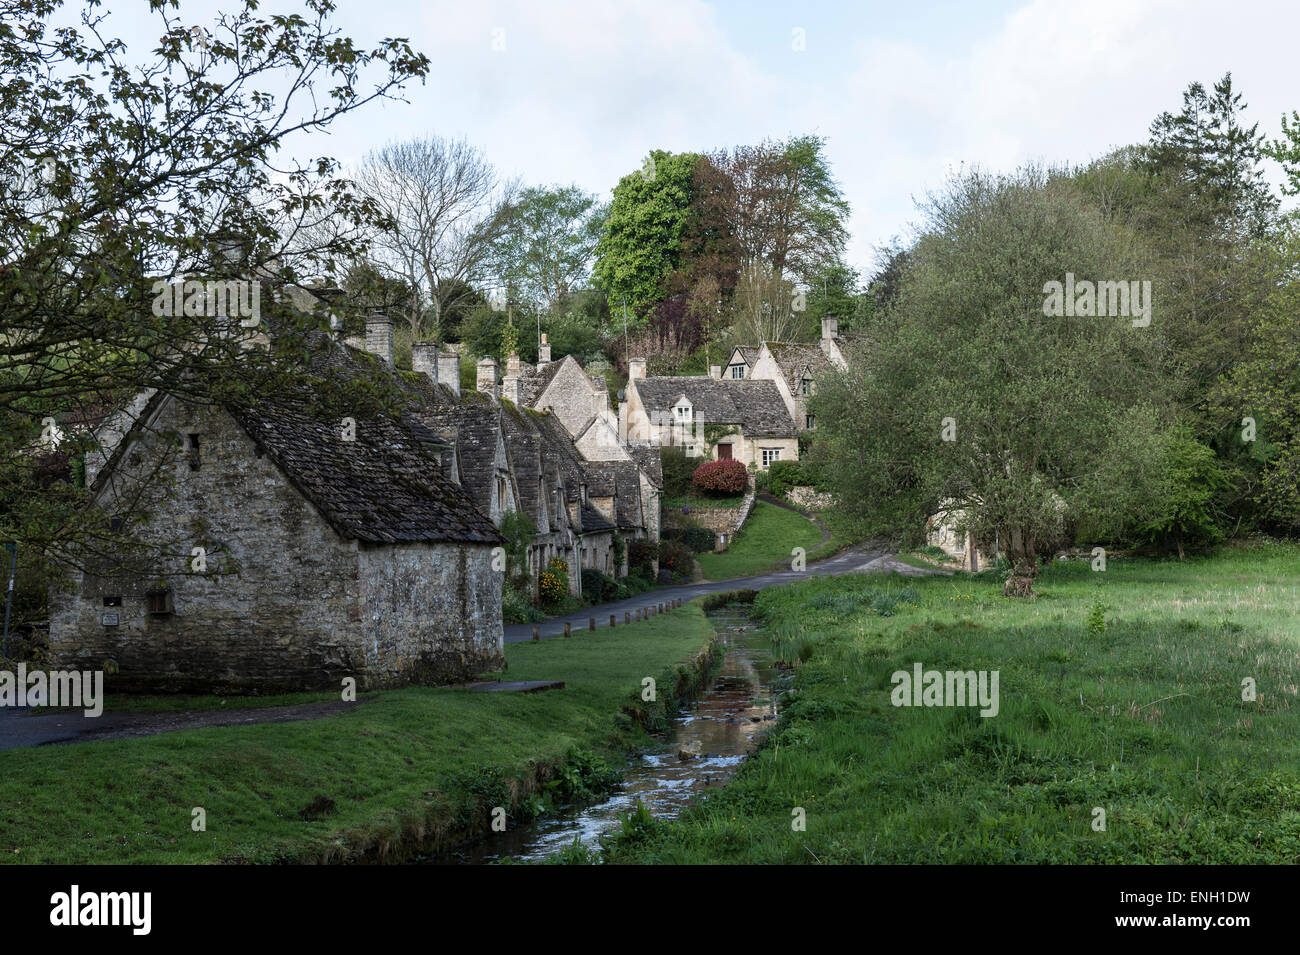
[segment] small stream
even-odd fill
[[[421,861],[436,864],[488,864],[509,858],[521,862],[538,862],[578,840],[595,849],[601,835],[619,827],[622,817],[640,800],[656,818],[674,818],[700,791],[725,784],[777,718],[776,698],[785,690],[792,675],[774,664],[768,635],[751,620],[749,604],[729,604],[707,613],[725,646],[724,658],[711,686],[674,718],[663,737],[663,747],[632,760],[619,789],[599,803],[560,810],[519,828],[492,834],[453,851]]]

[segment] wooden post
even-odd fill
[[[630,612],[625,612],[625,624],[631,624],[631,617]]]
[[[570,623],[566,621],[564,624],[564,635],[566,638],[571,636],[571,627]]]
[[[534,624],[532,628],[532,641],[539,641],[539,625]]]
[[[609,620],[609,624],[610,628],[614,628],[616,624],[616,615],[611,614]]]
[[[595,618],[590,616],[589,621],[589,630],[594,631],[596,627]]]

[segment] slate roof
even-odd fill
[[[617,527],[627,529],[636,529],[644,526],[641,505],[640,473],[636,462],[614,460],[610,461],[592,462],[587,465],[589,474],[598,475],[601,488],[612,488],[615,498],[615,514]],[[607,492],[594,491],[589,486],[589,493],[598,496],[610,496]]]
[[[651,446],[637,445],[627,445],[626,450],[632,459],[646,476],[654,487],[663,489],[662,460],[659,448]]]
[[[225,409],[341,537],[372,543],[443,542],[499,543],[502,539],[493,524],[475,505],[470,494],[441,470],[422,442],[442,437],[419,418],[420,403],[409,404],[400,421],[379,413],[357,417],[356,441],[341,441],[339,415],[325,410],[307,380],[301,386],[225,405]],[[331,370],[357,377],[374,374],[377,369],[321,336],[308,366],[313,373]],[[124,438],[96,479],[96,488],[102,485],[131,441]],[[131,431],[137,432],[167,395],[155,395]]]
[[[693,406],[696,422],[708,424],[739,424],[748,436],[789,437],[797,435],[797,430],[775,384],[769,381],[714,379],[706,375],[650,377],[633,382],[647,412],[667,414],[684,394]]]
[[[520,383],[522,403],[528,407],[534,407],[537,401],[558,373],[564,361],[569,360],[569,355],[562,359],[550,362],[539,370],[530,365],[523,364],[521,369],[525,372],[521,377]]]
[[[778,366],[792,394],[798,396],[801,392],[801,379],[806,368],[810,377],[815,378],[828,371],[833,370],[834,366],[818,344],[782,342],[767,342],[767,346]]]

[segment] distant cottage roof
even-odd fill
[[[782,342],[766,342],[768,349],[779,367],[792,394],[800,395],[801,379],[807,370],[809,377],[815,378],[835,367],[818,344]]]
[[[639,379],[633,383],[647,412],[668,414],[681,397],[685,396],[691,403],[697,422],[712,424],[738,424],[751,436],[790,437],[798,432],[775,384],[769,381],[715,379],[709,376],[667,376]]]

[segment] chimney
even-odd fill
[[[438,365],[439,357],[437,343],[432,341],[418,341],[412,343],[412,368],[414,372],[426,374],[434,381],[438,381]]]
[[[451,390],[455,395],[459,396],[461,384],[459,355],[454,351],[449,349],[445,349],[437,353],[437,379],[439,383]]]
[[[490,357],[485,357],[477,364],[477,390],[487,394],[493,398],[499,397],[498,391],[497,368],[495,360]]]
[[[721,379],[722,375],[722,366],[718,365],[709,365],[709,377],[716,379]]]
[[[546,333],[542,333],[539,347],[538,358],[538,365],[539,369],[543,367],[551,362],[551,347],[548,342],[548,337]]]
[[[505,377],[519,377],[521,373],[521,360],[515,352],[507,356]]]
[[[821,336],[823,340],[827,340],[834,339],[838,334],[838,323],[836,317],[827,315],[821,319]]]
[[[366,322],[366,350],[380,358],[388,369],[393,369],[394,336],[392,320],[385,314],[378,312],[373,312],[368,315]]]
[[[609,396],[605,379],[603,375],[589,375],[595,391],[593,398],[593,410],[595,415],[602,416],[606,415],[610,409]]]
[[[644,358],[631,358],[629,361],[629,380],[644,380],[646,377],[646,366],[647,360]]]
[[[521,383],[521,377],[508,375],[502,379],[501,386],[501,398],[509,401],[517,407],[522,406]]]

